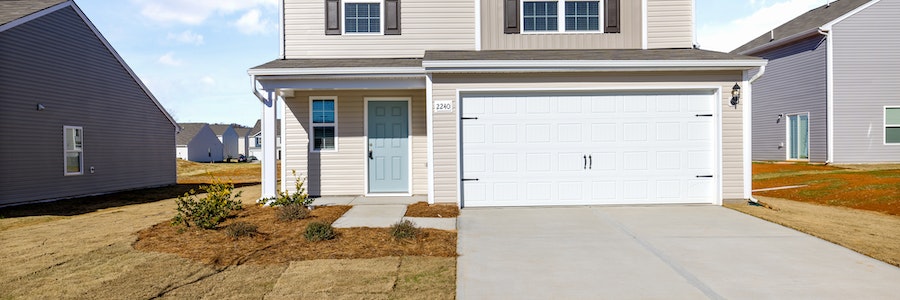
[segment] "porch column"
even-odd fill
[[[261,162],[262,166],[261,182],[262,188],[261,198],[266,198],[275,197],[277,193],[276,145],[276,118],[277,96],[274,91],[266,91],[267,100],[264,104],[263,111],[263,116],[261,120],[262,154]]]

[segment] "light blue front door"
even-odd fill
[[[370,101],[368,105],[368,193],[409,193],[409,144],[408,103],[404,101]]]

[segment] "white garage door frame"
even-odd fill
[[[722,86],[716,85],[679,85],[671,86],[647,85],[645,86],[607,87],[573,88],[495,88],[473,89],[457,89],[455,97],[456,101],[455,115],[457,135],[456,142],[456,179],[457,185],[456,192],[460,207],[466,206],[463,196],[463,185],[462,178],[463,166],[462,111],[461,107],[462,99],[468,96],[489,94],[504,95],[511,94],[525,96],[529,93],[540,93],[544,94],[561,93],[590,93],[594,92],[608,94],[618,92],[626,93],[647,92],[657,93],[664,92],[675,92],[682,93],[686,92],[707,93],[712,93],[715,108],[714,115],[715,139],[714,146],[716,175],[714,179],[715,188],[714,193],[713,205],[723,205],[723,163],[722,106],[721,102],[722,96]]]

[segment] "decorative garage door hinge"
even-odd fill
[[[475,117],[461,117],[461,120],[476,120],[479,118]]]
[[[462,182],[471,181],[479,181],[479,179],[478,178],[472,179],[466,179],[465,178],[461,179]]]
[[[712,114],[697,114],[694,116],[699,117],[711,117],[714,115]]]
[[[697,175],[696,178],[712,178],[715,176],[711,175]]]

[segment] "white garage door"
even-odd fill
[[[523,96],[465,96],[460,103],[462,128],[461,139],[462,163],[461,184],[464,206],[502,206],[687,203],[715,203],[717,188],[715,98],[712,94],[680,93],[642,93],[638,94],[614,94]]]

